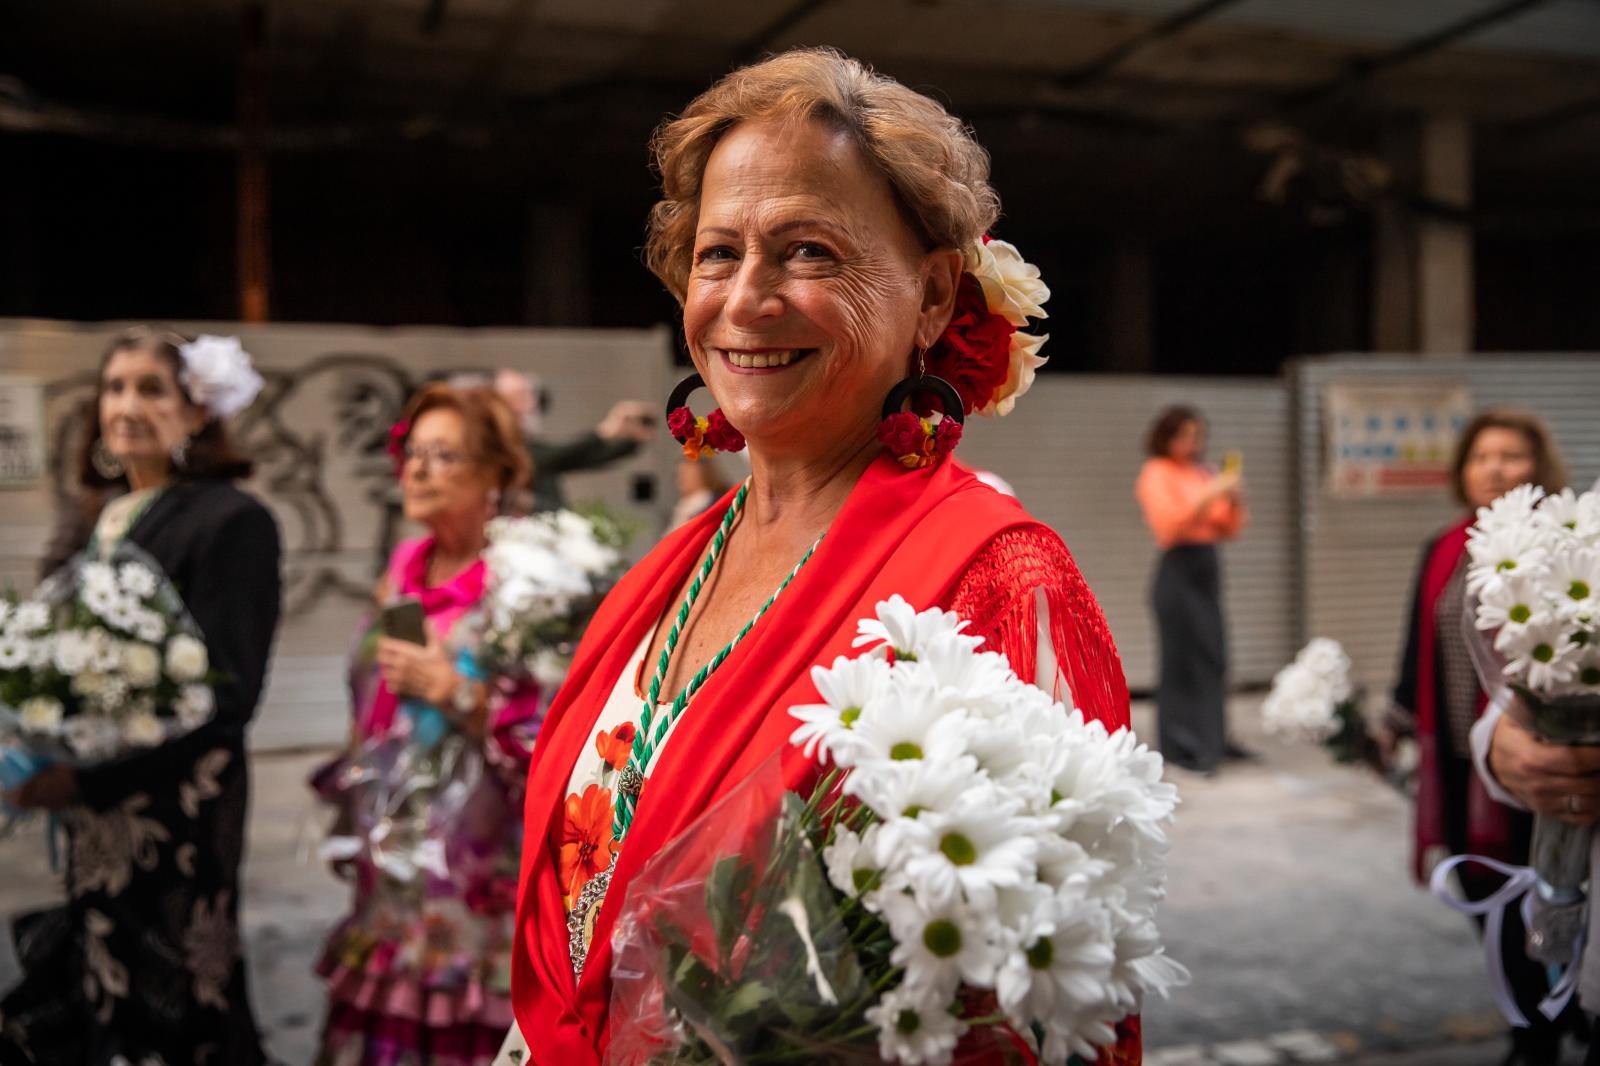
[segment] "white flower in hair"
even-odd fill
[[[980,240],[966,253],[966,269],[979,281],[990,309],[1019,328],[1027,325],[1027,319],[1048,317],[1042,306],[1050,298],[1050,291],[1041,279],[1039,268],[1023,259],[1018,249],[1008,242],[999,240],[984,241]]]
[[[247,408],[259,393],[264,383],[251,364],[251,357],[242,349],[238,338],[200,335],[192,342],[179,346],[184,365],[182,382],[192,400],[216,418],[228,418]]]

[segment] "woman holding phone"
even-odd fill
[[[526,485],[531,466],[512,412],[492,391],[433,384],[414,396],[393,434],[405,515],[428,533],[397,546],[375,592],[373,620],[363,628],[352,658],[352,733],[349,753],[317,774],[312,786],[340,809],[340,822],[323,850],[353,885],[353,910],[330,937],[318,970],[328,981],[330,1002],[317,1063],[327,1066],[468,1066],[490,1062],[512,1018],[509,1000],[510,952],[520,850],[521,798],[533,741],[547,696],[532,681],[480,676],[473,664],[485,579],[486,526],[513,491]]]
[[[1235,538],[1247,519],[1242,493],[1242,456],[1230,452],[1220,473],[1203,462],[1206,427],[1199,411],[1178,405],[1164,410],[1152,425],[1147,442],[1147,456],[1134,491],[1161,553],[1150,595],[1159,633],[1159,678],[1156,696],[1159,745],[1166,762],[1209,775],[1223,759],[1249,756],[1226,738],[1225,709],[1227,658],[1217,543]]]

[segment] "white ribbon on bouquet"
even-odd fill
[[[1520,1029],[1531,1025],[1516,1003],[1506,972],[1501,943],[1506,910],[1520,899],[1524,929],[1531,927],[1535,900],[1533,893],[1539,878],[1531,866],[1514,866],[1484,856],[1458,855],[1441,862],[1434,868],[1429,885],[1430,891],[1443,902],[1460,913],[1485,919],[1483,944],[1495,1004],[1510,1024]],[[1481,864],[1507,877],[1505,884],[1485,899],[1475,902],[1458,899],[1450,889],[1448,877],[1457,867],[1468,862]],[[1563,969],[1561,976],[1538,1006],[1539,1012],[1551,1022],[1561,1014],[1576,991],[1585,940],[1584,929],[1580,931],[1571,962]]]

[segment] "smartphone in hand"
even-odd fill
[[[424,613],[420,601],[413,599],[401,599],[386,606],[381,610],[380,617],[383,635],[392,639],[400,640],[423,646],[427,644]]]

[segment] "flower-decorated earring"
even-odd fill
[[[964,422],[963,403],[956,389],[942,378],[925,373],[925,349],[918,352],[917,373],[904,379],[893,388],[885,399],[877,435],[886,450],[902,465],[910,469],[924,468],[955,449],[961,438]],[[900,410],[905,401],[918,394],[927,394],[937,398],[943,414],[937,422],[912,410]]]
[[[704,386],[704,381],[700,374],[692,373],[677,384],[670,396],[666,406],[667,426],[672,436],[682,445],[685,456],[691,460],[698,460],[717,451],[737,452],[745,449],[746,441],[742,434],[729,423],[718,407],[705,417],[698,417],[687,407],[687,398],[693,391]]]

